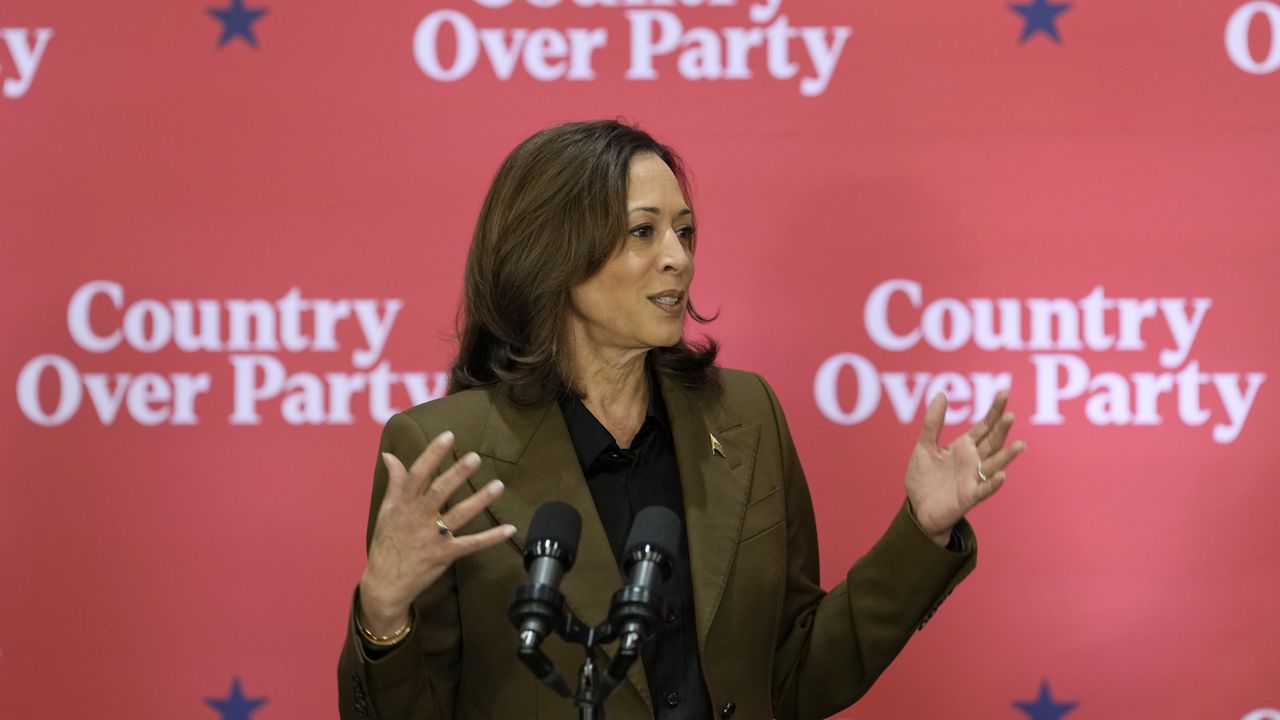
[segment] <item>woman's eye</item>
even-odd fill
[[[696,236],[696,228],[692,226],[687,226],[678,229],[677,233],[682,241],[692,243]]]
[[[643,238],[649,238],[652,234],[652,226],[647,224],[634,227],[630,231],[633,236]]]

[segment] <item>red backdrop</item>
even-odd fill
[[[902,498],[901,477],[928,393],[942,388],[961,408],[1006,383],[1028,448],[999,497],[972,514],[982,544],[979,568],[848,717],[1280,719],[1280,629],[1274,396],[1280,171],[1280,4],[1268,1],[884,3],[825,0],[611,0],[456,0],[362,4],[287,0],[88,3],[11,0],[0,7],[0,231],[4,260],[2,371],[13,390],[0,415],[5,471],[0,493],[0,717],[234,718],[316,718],[336,715],[334,668],[350,591],[362,568],[365,513],[378,428],[387,411],[439,393],[470,227],[500,158],[533,130],[571,119],[626,116],[681,150],[693,171],[701,231],[695,299],[722,316],[708,330],[724,343],[723,364],[760,371],[781,395],[810,479],[822,535],[824,580],[832,584],[878,535]]]

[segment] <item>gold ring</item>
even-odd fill
[[[449,537],[453,537],[453,533],[449,527],[444,521],[442,515],[437,515],[435,522],[438,531],[441,536]]]
[[[979,483],[987,483],[990,479],[983,470],[981,460],[979,460],[977,464],[977,472],[979,479]]]

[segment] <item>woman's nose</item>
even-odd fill
[[[681,272],[687,270],[691,261],[689,249],[681,240],[677,232],[673,229],[664,233],[660,251],[661,269],[666,272]]]

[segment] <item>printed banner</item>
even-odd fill
[[[848,718],[1155,718],[1280,720],[1280,515],[1276,308],[1280,306],[1280,1],[1102,2],[1075,0],[911,4],[829,0],[455,0],[367,4],[281,0],[102,3],[13,0],[0,7],[0,239],[2,269],[5,478],[0,491],[0,717],[204,718],[222,720],[336,717],[336,665],[352,590],[363,568],[371,473],[381,424],[394,412],[445,395],[464,260],[481,200],[503,156],[534,131],[569,120],[624,117],[676,148],[690,167],[700,236],[692,297],[716,322],[687,329],[722,341],[722,365],[760,372],[780,395],[813,492],[828,588],[879,536],[903,499],[903,471],[931,395],[948,395],[947,440],[974,423],[1003,389],[1028,447],[999,495],[973,512],[980,563]]]

